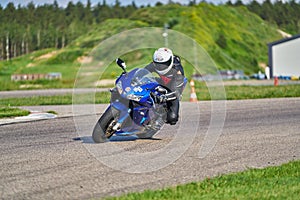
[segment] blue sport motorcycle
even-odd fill
[[[111,94],[111,99],[110,104],[95,125],[92,136],[93,140],[97,143],[106,142],[112,135],[123,136],[135,135],[139,138],[144,138],[142,139],[150,138],[160,130],[166,120],[167,108],[166,101],[174,99],[170,98],[165,101],[161,101],[161,97],[164,97],[168,95],[168,89],[158,83],[154,75],[147,70],[142,68],[137,68],[129,72],[126,72],[126,67],[125,62],[118,58],[116,61],[119,66],[123,69],[123,73],[118,77],[115,83],[116,87],[110,90]]]

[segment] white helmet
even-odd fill
[[[169,72],[173,65],[173,54],[171,50],[167,48],[159,48],[159,49],[155,51],[153,57],[153,61],[155,68],[155,69],[160,75],[164,75]]]

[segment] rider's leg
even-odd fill
[[[167,122],[165,123],[168,123],[172,125],[175,125],[177,123],[179,114],[179,101],[180,100],[176,99],[175,100],[167,102],[168,109],[167,118]]]

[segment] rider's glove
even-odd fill
[[[162,94],[163,95],[157,95],[159,94],[152,93],[151,95],[155,103],[161,104],[159,103],[165,103],[167,101],[167,97],[166,96]]]
[[[158,96],[159,100],[158,98],[158,103],[165,103],[167,100],[167,96],[165,95],[162,95]]]
[[[151,93],[152,98],[153,98],[156,103],[164,103],[168,101],[171,101],[177,99],[177,97],[176,92],[172,92],[168,93],[159,95],[154,93]]]
[[[155,96],[155,102],[160,103],[166,103],[164,102],[175,100],[177,98],[175,92],[170,93],[164,94],[163,94],[159,96],[160,95]]]

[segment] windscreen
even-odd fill
[[[151,74],[148,70],[144,69],[140,69],[136,71],[131,82],[131,85],[134,86],[142,85],[150,83],[157,82],[155,79],[155,78],[152,73]]]

